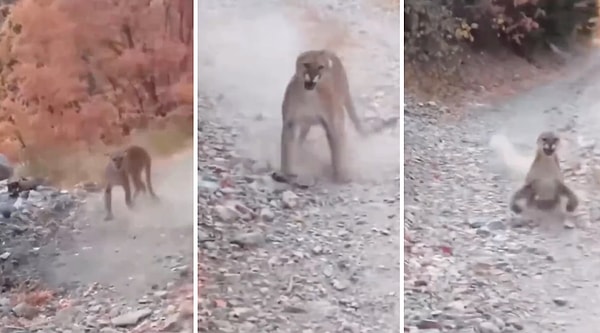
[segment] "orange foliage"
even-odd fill
[[[0,151],[14,158],[12,150],[21,148],[15,133],[20,133],[26,145],[39,148],[58,147],[85,147],[101,142],[105,144],[118,143],[130,134],[132,129],[144,129],[182,106],[192,115],[193,82],[193,0],[21,0],[7,10],[0,11],[6,18],[0,31]]]

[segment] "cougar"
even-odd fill
[[[281,159],[280,172],[273,173],[273,178],[278,181],[286,182],[292,176],[291,163],[293,146],[304,142],[312,126],[319,125],[324,128],[331,154],[331,159],[333,170],[333,177],[336,182],[348,182],[348,176],[344,167],[345,161],[344,157],[346,141],[346,136],[344,127],[345,113],[347,113],[356,130],[362,137],[380,131],[397,123],[399,118],[395,118],[385,121],[376,127],[367,130],[357,115],[350,92],[346,71],[339,57],[331,51],[325,50],[310,50],[302,53],[296,58],[295,72],[287,86],[284,96],[282,106]]]
[[[151,158],[147,150],[140,146],[132,145],[125,149],[108,154],[109,161],[105,169],[105,187],[104,200],[106,212],[105,220],[110,220],[113,218],[112,207],[112,188],[116,186],[123,187],[125,194],[125,203],[131,209],[133,205],[129,180],[130,176],[135,190],[133,197],[136,198],[140,192],[146,192],[146,187],[141,177],[142,171],[145,170],[147,187],[150,194],[155,200],[159,200],[153,189],[151,178]]]
[[[538,209],[547,211],[555,208],[560,202],[561,197],[564,196],[568,199],[566,207],[567,212],[572,212],[578,207],[578,199],[575,193],[565,184],[556,151],[560,143],[560,139],[554,132],[546,131],[539,135],[537,141],[537,149],[535,158],[526,176],[525,183],[519,190],[515,192],[510,201],[510,207],[512,211],[518,214],[522,213],[522,207],[516,203],[520,200],[525,199],[527,207],[535,207]]]

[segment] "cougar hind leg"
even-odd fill
[[[114,217],[112,211],[112,186],[110,185],[105,186],[104,197],[105,210],[106,214],[104,220],[107,221],[112,220]]]
[[[145,167],[146,178],[146,182],[148,190],[152,198],[157,201],[159,200],[159,198],[156,194],[153,188],[151,177],[151,162],[149,159],[148,162]]]
[[[141,178],[141,172],[135,172],[131,175],[132,179],[132,182],[134,186],[134,190],[133,199],[137,198],[140,192],[146,192],[146,187],[143,182]]]
[[[343,126],[343,122],[336,123],[333,121],[329,123],[323,121],[323,126],[325,130],[328,143],[330,150],[334,181],[340,183],[345,183],[349,181],[349,179],[345,165],[345,131]]]

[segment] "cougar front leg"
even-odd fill
[[[334,181],[340,183],[345,183],[349,181],[349,178],[345,166],[345,133],[343,123],[344,122],[332,120],[328,122],[326,121],[323,122],[331,154],[331,160],[332,164]]]
[[[294,143],[294,133],[295,125],[292,121],[288,121],[283,124],[281,136],[281,162],[280,164],[281,172],[284,177],[291,175],[291,171],[292,155]]]
[[[514,193],[510,201],[510,208],[514,213],[518,214],[522,213],[522,207],[517,203],[519,200],[532,198],[534,194],[533,191],[531,184],[526,184],[523,186],[518,190]]]
[[[123,176],[123,180],[122,185],[124,190],[125,196],[125,201],[128,208],[131,209],[133,208],[133,204],[131,190],[129,179],[129,178],[126,174]]]
[[[567,186],[562,182],[561,182],[559,186],[559,188],[560,194],[566,196],[568,200],[567,203],[566,208],[567,212],[572,212],[578,207],[579,201],[577,195]]]
[[[113,219],[112,206],[112,186],[110,185],[105,186],[104,197],[105,210],[106,214],[104,220],[108,221]]]

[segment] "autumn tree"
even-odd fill
[[[5,18],[0,33],[0,149],[9,154],[17,149],[23,142],[26,146],[49,147],[56,146],[78,148],[99,143],[110,144],[121,142],[135,129],[145,129],[154,124],[167,121],[174,115],[192,118],[193,80],[193,0],[22,0],[2,11]]]

